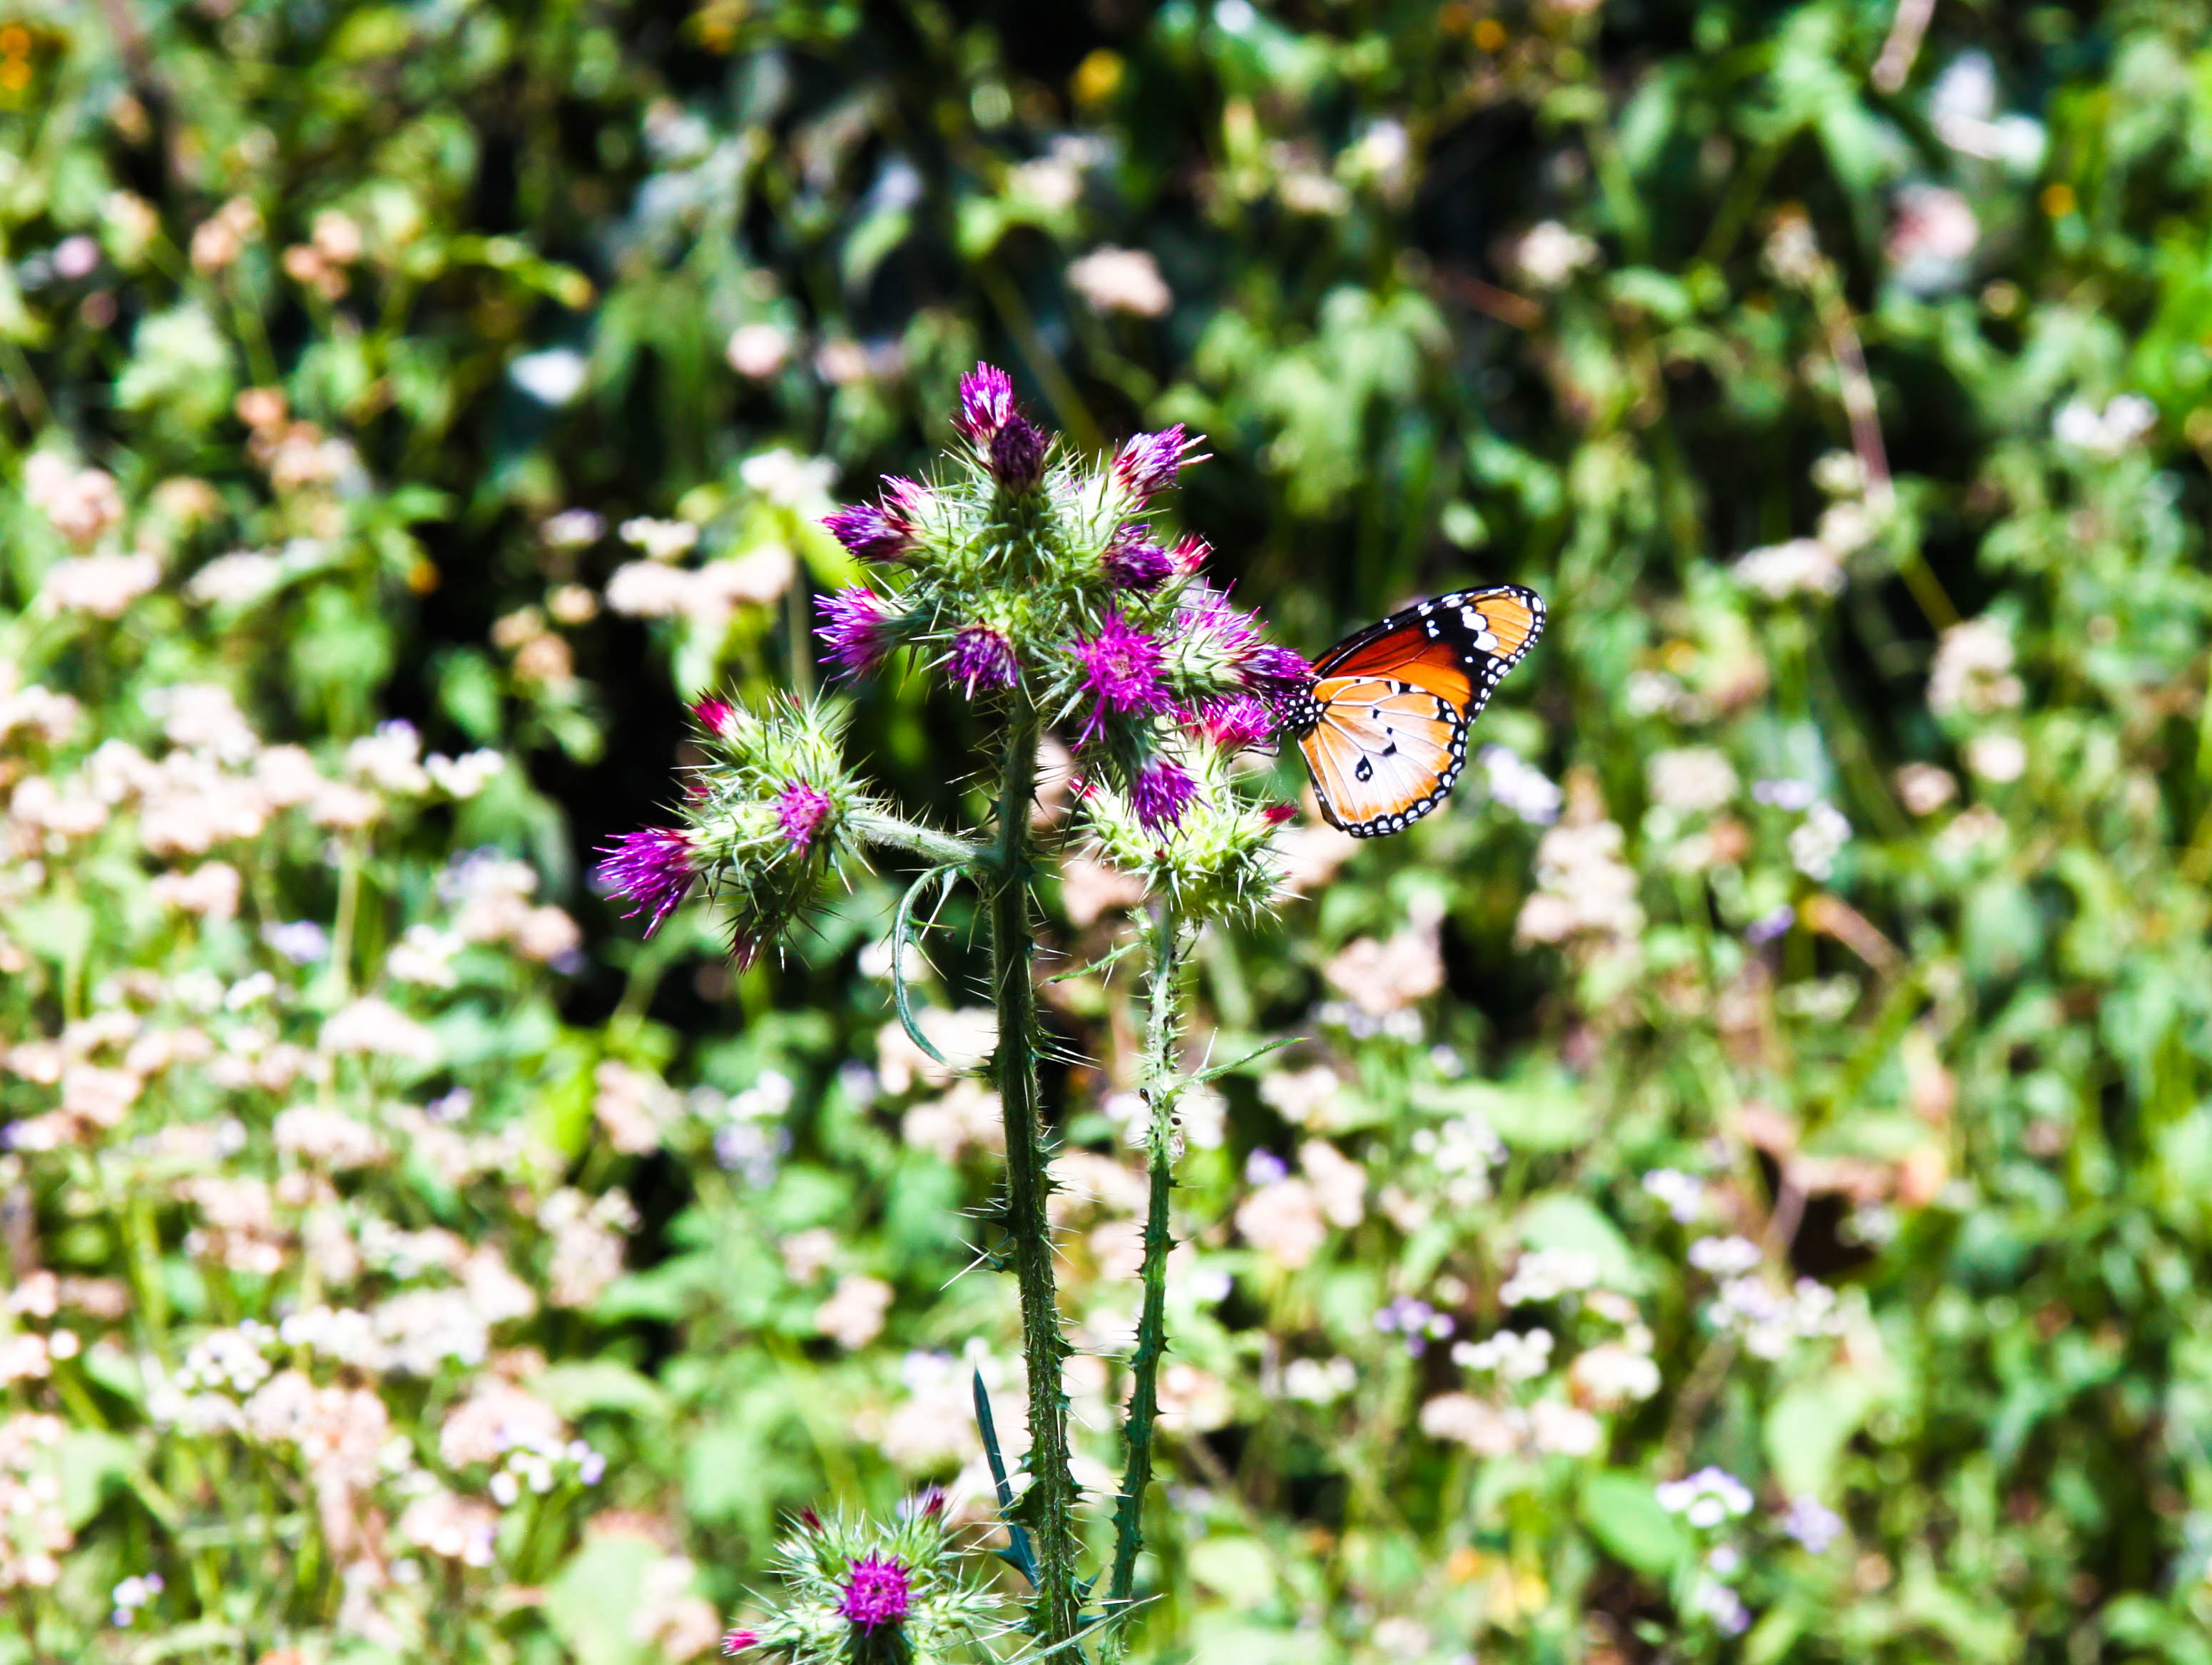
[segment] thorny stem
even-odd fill
[[[1019,1291],[1029,1398],[1030,1488],[1018,1506],[1030,1531],[1039,1569],[1035,1616],[1038,1643],[1043,1650],[1064,1649],[1072,1659],[1080,1605],[1075,1571],[1075,1484],[1071,1470],[1062,1364],[1067,1349],[1060,1331],[1047,1204],[1048,1190],[1036,1062],[1040,1044],[1033,981],[1032,857],[1030,811],[1042,721],[1026,699],[1018,697],[1007,729],[998,805],[999,849],[990,900],[994,994],[999,1024],[995,1066],[1005,1122],[1006,1151],[1006,1224]]]
[[[1158,1412],[1158,1376],[1165,1346],[1164,1304],[1167,1258],[1174,1244],[1169,1226],[1174,1139],[1175,1060],[1180,991],[1191,946],[1189,928],[1165,898],[1157,903],[1147,930],[1151,952],[1150,1005],[1139,1088],[1149,1111],[1147,1141],[1149,1190],[1141,1273],[1144,1293],[1135,1346],[1131,1359],[1133,1388],[1124,1426],[1126,1466],[1115,1512],[1115,1547],[1105,1607],[1110,1616],[1133,1599],[1136,1561],[1142,1548],[1142,1511],[1152,1473],[1152,1438]],[[1115,1659],[1127,1649],[1126,1636],[1118,1633],[1109,1645]]]
[[[1000,854],[976,843],[891,815],[869,811],[854,814],[852,822],[854,832],[869,842],[907,850],[933,863],[967,867],[982,861],[995,861]]]

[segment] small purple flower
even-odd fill
[[[1198,713],[1198,725],[1210,743],[1224,752],[1234,753],[1258,746],[1271,738],[1278,724],[1273,713],[1261,701],[1244,694],[1214,702]]]
[[[805,851],[835,808],[830,798],[817,788],[794,779],[775,802],[779,826],[795,850]]]
[[[1787,903],[1780,905],[1752,922],[1745,930],[1746,939],[1753,945],[1760,945],[1786,934],[1797,922],[1797,912],[1794,907]]]
[[[893,615],[885,599],[866,587],[854,586],[823,599],[822,610],[827,622],[815,631],[826,646],[826,655],[838,675],[855,678],[876,669],[895,644],[890,627]]]
[[[1048,442],[1043,432],[1018,413],[1011,413],[989,441],[988,461],[991,472],[1004,491],[1018,494],[1033,488],[1042,477]]]
[[[1182,425],[1177,424],[1161,433],[1136,434],[1124,444],[1113,465],[1114,477],[1129,499],[1140,503],[1174,484],[1180,469],[1186,462],[1205,460],[1205,457],[1190,455],[1203,439],[1186,437]]]
[[[690,891],[700,871],[690,835],[678,829],[648,828],[626,835],[601,849],[605,858],[597,872],[610,892],[635,903],[624,918],[650,912],[646,934],[649,937]]]
[[[1116,588],[1148,592],[1158,588],[1176,571],[1176,560],[1170,551],[1146,539],[1143,526],[1133,523],[1121,527],[1102,558],[1109,581]]]
[[[1170,702],[1161,678],[1162,647],[1157,639],[1142,630],[1132,629],[1116,611],[1109,610],[1095,638],[1076,641],[1069,649],[1084,665],[1083,684],[1098,701],[1079,736],[1085,743],[1095,738],[1109,714],[1125,715],[1164,711]]]
[[[1019,668],[1013,647],[1005,632],[988,623],[975,621],[963,626],[955,635],[948,665],[951,678],[971,700],[979,690],[994,691],[1013,687],[1018,680]]]
[[[1278,804],[1267,806],[1261,811],[1262,817],[1270,825],[1279,826],[1287,823],[1297,815],[1296,806],[1287,804]]]
[[[1841,1517],[1813,1497],[1802,1494],[1792,1498],[1783,1523],[1783,1530],[1812,1554],[1821,1554],[1845,1528]]]
[[[864,1630],[872,1630],[883,1625],[902,1623],[908,1614],[911,1599],[908,1569],[896,1559],[869,1554],[852,1562],[839,1612],[850,1623]]]
[[[958,388],[959,409],[953,420],[956,429],[972,444],[985,447],[1013,415],[1013,394],[1011,380],[1006,372],[988,364],[979,363],[974,371],[963,377]]]
[[[1242,660],[1238,674],[1246,688],[1265,698],[1279,698],[1309,684],[1313,676],[1313,667],[1304,656],[1285,647],[1264,641],[1256,643]]]
[[[714,696],[707,696],[695,702],[691,708],[694,716],[708,733],[718,738],[724,738],[736,714],[734,707],[729,702]]]
[[[1187,769],[1176,761],[1156,756],[1140,767],[1131,786],[1131,802],[1140,824],[1149,832],[1163,833],[1180,824],[1185,807],[1198,795],[1198,786]]]
[[[880,506],[862,504],[848,507],[823,518],[822,524],[852,555],[862,560],[890,561],[902,557],[911,546],[911,529],[897,521]]]
[[[1195,533],[1185,533],[1169,553],[1176,571],[1185,575],[1195,574],[1212,552],[1211,546],[1204,538]]]
[[[759,1638],[757,1632],[750,1629],[741,1628],[730,1631],[721,1638],[720,1651],[726,1656],[733,1656],[759,1646]]]

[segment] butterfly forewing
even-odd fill
[[[1464,763],[1467,729],[1504,673],[1521,659],[1541,634],[1545,615],[1541,598],[1520,586],[1458,592],[1407,609],[1346,639],[1321,658],[1298,737],[1323,811],[1333,823],[1358,837],[1396,832],[1435,808],[1449,793]]]

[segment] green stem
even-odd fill
[[[852,817],[851,826],[858,836],[869,842],[907,850],[934,864],[968,867],[978,863],[997,860],[999,853],[973,842],[892,815],[874,811],[860,811]]]
[[[1050,1188],[1041,1119],[1036,1060],[1042,1048],[1033,983],[1031,800],[1042,721],[1026,698],[1019,699],[1007,730],[998,806],[999,848],[990,902],[994,996],[999,1025],[995,1068],[1006,1133],[1006,1224],[1019,1291],[1029,1398],[1030,1487],[1018,1506],[1036,1546],[1039,1579],[1033,1616],[1041,1648],[1065,1650],[1073,1660],[1080,1602],[1076,1577],[1075,1483],[1072,1474],[1062,1365],[1067,1349],[1060,1328],[1047,1201]]]
[[[1136,1562],[1142,1547],[1142,1515],[1152,1470],[1152,1437],[1158,1413],[1158,1376],[1165,1346],[1164,1305],[1167,1257],[1174,1244],[1169,1226],[1175,1132],[1172,1117],[1180,989],[1191,945],[1189,928],[1164,898],[1157,904],[1147,930],[1151,951],[1150,1006],[1139,1088],[1148,1109],[1148,1200],[1142,1262],[1143,1302],[1132,1364],[1133,1388],[1124,1426],[1126,1466],[1115,1513],[1115,1547],[1106,1605],[1109,1614],[1124,1608],[1133,1597]],[[1117,1633],[1111,1644],[1116,1659],[1127,1646],[1125,1636]]]

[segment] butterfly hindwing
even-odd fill
[[[1323,655],[1292,724],[1327,818],[1356,837],[1395,833],[1433,810],[1447,796],[1464,763],[1468,728],[1504,674],[1523,657],[1544,629],[1545,606],[1535,592],[1514,585],[1450,593],[1407,608],[1349,637]]]

